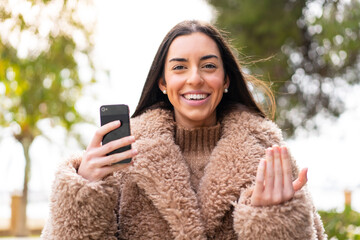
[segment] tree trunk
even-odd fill
[[[16,224],[17,225],[16,230],[13,234],[16,236],[25,236],[29,235],[29,231],[27,227],[27,213],[28,191],[28,185],[30,177],[31,162],[29,153],[29,149],[32,142],[32,138],[28,138],[26,137],[21,139],[21,143],[23,147],[24,151],[25,161],[25,168],[24,175],[23,190],[20,203],[19,210],[19,214],[17,220],[18,220]]]

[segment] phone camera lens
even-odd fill
[[[104,108],[103,106],[101,109],[102,112],[105,112],[106,110],[105,106]]]

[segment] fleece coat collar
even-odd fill
[[[130,170],[130,174],[136,183],[145,193],[168,223],[175,239],[185,236],[191,239],[203,239],[214,234],[220,225],[225,214],[231,210],[234,204],[239,198],[241,190],[254,182],[258,162],[264,155],[264,149],[275,143],[279,144],[281,140],[281,134],[278,130],[271,121],[250,113],[243,106],[227,115],[221,122],[221,136],[210,157],[209,162],[204,171],[204,175],[200,182],[198,193],[194,192],[190,184],[190,173],[180,150],[174,139],[175,124],[172,111],[157,109],[148,111],[132,121],[132,131],[137,140],[134,145],[140,153],[134,158],[134,165]]]

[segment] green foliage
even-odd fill
[[[230,33],[235,48],[240,50],[241,53],[249,57],[245,59],[255,58],[257,59],[270,57],[279,53],[282,45],[289,40],[299,43],[301,40],[301,35],[297,30],[297,26],[296,22],[301,16],[301,12],[305,4],[303,1],[296,1],[292,3],[277,0],[273,1],[260,1],[256,2],[249,0],[233,0],[229,1],[211,0],[209,2],[217,8],[218,12],[217,24]],[[278,71],[271,71],[271,69],[277,65],[279,60],[278,58],[283,56],[276,56],[275,61],[269,61],[265,63],[258,63],[256,68],[251,69],[257,73],[263,74],[269,72],[276,73],[275,78],[280,78],[288,75],[286,68],[279,68]]]
[[[348,240],[346,239],[360,240],[360,213],[353,210],[349,207],[346,207],[344,211],[339,213],[335,210],[325,211],[319,211],[319,213],[323,222],[325,230],[327,234],[329,239]]]
[[[326,0],[322,1],[314,0],[305,1],[297,0],[265,0],[256,2],[249,0],[208,0],[216,9],[218,13],[216,22],[219,27],[228,31],[233,42],[233,46],[241,52],[240,59],[253,75],[259,76],[270,83],[277,99],[277,114],[276,121],[289,136],[293,135],[296,128],[301,126],[310,129],[316,128],[316,123],[313,118],[320,112],[329,116],[338,116],[343,110],[343,100],[338,92],[344,86],[360,82],[359,76],[360,32],[360,2],[356,0]]]
[[[78,73],[78,64],[75,58],[76,54],[88,55],[92,48],[90,40],[91,33],[83,23],[73,17],[77,4],[57,1],[58,11],[50,10],[56,4],[49,1],[20,1],[19,9],[11,9],[11,1],[4,1],[0,6],[1,28],[6,30],[6,34],[0,35],[0,87],[3,91],[0,96],[0,125],[7,127],[11,125],[17,129],[16,138],[21,142],[23,138],[33,139],[41,133],[37,125],[38,121],[45,118],[51,118],[55,124],[61,124],[69,130],[72,125],[82,120],[81,116],[77,112],[74,107],[83,87],[83,83],[80,79]],[[75,41],[74,34],[85,39],[85,47]],[[54,15],[46,18],[40,14],[47,11]],[[36,42],[35,47],[27,46],[26,41]],[[28,9],[28,14],[20,11],[21,7]],[[52,25],[52,29],[44,30],[47,24]],[[18,50],[26,48],[25,54]],[[17,37],[20,41],[13,41]],[[11,27],[6,29],[6,25]]]
[[[85,83],[78,74],[79,64],[76,57],[85,58],[91,73],[95,73],[89,53],[92,51],[91,32],[95,22],[82,23],[80,13],[86,9],[91,10],[90,0],[75,0],[71,1],[63,0],[22,0],[18,1],[2,0],[0,5],[0,127],[11,127],[14,137],[22,144],[26,161],[25,165],[23,189],[21,213],[22,226],[26,226],[26,208],[31,165],[29,150],[32,143],[36,137],[42,134],[38,121],[49,118],[54,125],[62,125],[69,133],[75,123],[84,121],[75,108],[75,102],[80,97],[81,91]],[[27,235],[27,231],[20,234]]]

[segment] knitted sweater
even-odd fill
[[[189,168],[190,174],[190,182],[192,187],[195,192],[197,192],[200,180],[201,180],[204,174],[204,170],[209,161],[209,157],[217,142],[220,138],[220,123],[215,126],[211,127],[206,127],[191,129],[186,129],[181,126],[177,125],[175,133],[175,143],[179,145],[180,149]]]

